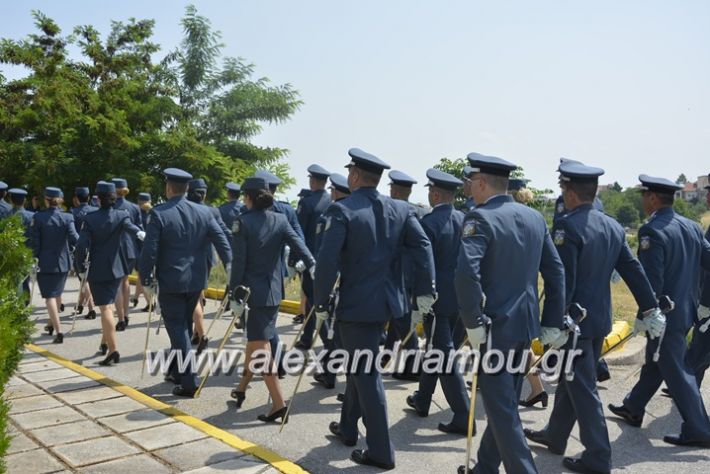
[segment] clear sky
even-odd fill
[[[289,148],[291,170],[299,183],[286,194],[292,198],[307,182],[305,167],[314,162],[342,173],[348,147],[359,146],[420,180],[414,191],[415,200],[426,200],[424,172],[442,157],[462,157],[471,151],[501,156],[523,167],[533,186],[556,188],[558,157],[574,158],[606,169],[602,183],[618,181],[624,186],[636,185],[639,172],[675,179],[682,171],[692,180],[710,169],[710,1],[587,0],[427,1],[192,1],[223,35],[226,55],[242,57],[256,64],[257,74],[278,83],[291,82],[306,104],[285,124],[264,127],[257,144]],[[77,24],[92,24],[104,33],[114,19],[155,18],[155,40],[168,51],[181,40],[179,21],[187,1],[38,1],[28,2],[5,2],[0,20],[0,37],[20,38],[33,30],[29,9],[37,8],[56,20],[66,33]],[[18,73],[0,65],[9,78]]]

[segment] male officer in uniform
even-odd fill
[[[475,201],[471,193],[471,184],[470,178],[474,171],[472,167],[465,165],[463,169],[463,180],[464,178],[463,192],[467,199],[466,200],[460,210],[465,214],[474,209],[476,205]]]
[[[331,205],[327,210],[322,242],[317,258],[314,292],[317,318],[325,321],[328,317],[328,303],[330,294],[340,271],[340,294],[335,311],[342,344],[353,364],[353,355],[359,350],[372,355],[373,362],[379,351],[379,343],[383,325],[392,318],[401,318],[409,309],[403,285],[398,255],[404,250],[410,250],[416,268],[417,282],[414,294],[421,312],[429,313],[434,300],[434,267],[431,245],[415,216],[411,213],[407,204],[380,195],[376,189],[383,170],[390,167],[382,160],[357,148],[349,149],[350,158],[348,180],[351,196]],[[361,363],[348,373],[345,398],[339,422],[331,423],[329,430],[347,446],[355,446],[358,435],[358,420],[362,418],[367,430],[367,450],[353,450],[351,458],[354,462],[389,469],[395,466],[394,449],[389,437],[386,399],[380,372],[360,359]]]
[[[10,215],[12,208],[5,200],[5,197],[8,189],[8,185],[4,182],[0,180],[0,219],[1,219]]]
[[[208,274],[206,253],[211,249],[210,243],[214,244],[222,261],[228,265],[231,261],[231,248],[225,235],[209,210],[204,206],[189,202],[185,196],[191,175],[183,170],[169,168],[163,171],[167,181],[165,190],[168,201],[152,209],[149,215],[142,253],[139,262],[139,271],[145,290],[151,295],[156,289],[154,279],[158,280],[158,298],[166,328],[171,342],[171,348],[186,357],[190,349],[189,329],[192,322],[192,316],[202,291],[207,285]],[[175,362],[170,369],[169,379],[180,384],[173,389],[173,395],[192,397],[198,385],[198,381],[191,363],[185,372],[179,373]]]
[[[141,219],[140,209],[136,204],[125,199],[129,192],[127,180],[123,178],[114,178],[110,180],[116,186],[117,200],[113,208],[127,210],[133,224],[143,230]],[[127,274],[124,278],[121,286],[118,292],[115,306],[117,315],[119,320],[116,325],[116,331],[124,331],[129,322],[130,288]],[[129,272],[133,271],[140,255],[138,239],[133,234],[125,233],[122,237],[121,248],[129,263]]]
[[[564,270],[543,218],[536,210],[515,202],[507,193],[509,175],[517,166],[500,158],[471,153],[467,156],[471,167],[469,189],[478,206],[466,215],[463,226],[461,247],[455,274],[455,286],[460,315],[473,348],[498,349],[506,356],[506,366],[525,368],[523,358],[527,355],[532,339],[539,336],[542,343],[560,347],[568,338],[563,329],[564,297]],[[516,474],[537,472],[523,432],[517,407],[523,378],[522,369],[513,374],[505,370],[495,373],[487,373],[482,366],[477,379],[489,422],[481,439],[475,473],[497,473],[502,460],[507,472]],[[537,288],[538,272],[542,274],[546,295],[540,321]]]
[[[330,172],[316,164],[308,166],[310,193],[299,201],[296,212],[299,223],[304,233],[306,246],[315,255],[316,227],[318,219],[332,202],[326,189],[326,185]],[[315,318],[311,317],[304,327],[300,339],[294,347],[305,350],[311,347],[315,325]],[[304,272],[301,276],[302,280],[301,288],[306,297],[305,314],[309,314],[313,300],[313,283],[308,273]],[[327,335],[322,326],[321,336]],[[324,383],[327,389],[333,387]]]
[[[423,317],[428,341],[433,349],[441,351],[444,355],[442,365],[444,370],[438,373],[422,372],[419,381],[419,390],[407,398],[407,403],[420,416],[427,416],[437,381],[441,382],[442,390],[453,412],[453,419],[449,424],[439,423],[438,428],[442,432],[466,435],[467,431],[467,421],[470,401],[468,397],[462,375],[458,370],[446,371],[449,360],[456,348],[453,343],[453,330],[458,319],[458,308],[454,286],[454,273],[456,268],[461,242],[461,232],[464,215],[453,207],[456,190],[463,184],[461,180],[447,173],[434,169],[429,169],[426,173],[428,180],[429,193],[428,198],[432,211],[421,219],[421,224],[431,243],[434,257],[438,298],[433,307],[433,314],[423,315],[417,311],[412,312],[412,325],[419,323]]]
[[[78,232],[80,232],[83,222],[84,216],[89,213],[99,209],[89,204],[90,194],[89,187],[76,187],[75,189],[73,202],[74,206],[71,210],[75,220],[75,226]]]
[[[393,170],[388,173],[390,180],[390,195],[392,199],[403,201],[408,203],[410,210],[419,221],[424,214],[424,209],[409,202],[409,198],[412,192],[412,187],[418,181],[403,172],[397,170]],[[411,311],[407,311],[403,317],[390,320],[384,346],[385,350],[392,350],[397,339],[403,342],[411,327]],[[414,282],[412,257],[404,250],[400,259],[401,271],[404,282],[407,298],[411,307],[413,301],[412,293]],[[401,371],[394,372],[392,376],[397,379],[417,381],[419,377],[413,367],[416,359],[410,356]],[[411,352],[418,350],[417,337],[410,337],[406,345],[400,348]]]
[[[700,328],[708,323],[708,318],[710,318],[710,272],[704,271],[701,276],[702,288],[699,305],[697,311],[697,319],[694,325],[692,340],[686,356],[686,362],[691,371],[695,376],[698,387],[700,387],[706,370],[710,365],[710,328],[703,332]],[[704,187],[708,191],[706,195],[706,204],[710,208],[710,184]],[[705,239],[710,241],[710,227],[705,234]],[[670,395],[667,388],[663,388],[663,392]]]
[[[18,188],[9,189],[8,193],[12,206],[10,213],[7,217],[19,214],[22,224],[25,229],[25,242],[28,248],[31,248],[31,226],[34,213],[29,211],[25,210],[24,206],[27,194],[26,190]],[[31,297],[30,292],[30,276],[23,280],[22,287],[23,292],[27,294],[26,304],[30,303],[29,298]]]
[[[593,202],[598,187],[598,177],[605,173],[602,169],[587,166],[567,160],[559,166],[561,188],[565,208],[570,211],[555,220],[552,233],[554,243],[565,267],[566,306],[576,303],[587,310],[587,317],[579,325],[581,333],[575,348],[583,351],[574,360],[572,381],[561,375],[556,392],[554,407],[547,426],[543,431],[524,430],[526,438],[545,445],[555,454],[563,454],[575,421],[579,423],[580,439],[585,448],[579,459],[564,458],[563,465],[573,472],[606,473],[611,472],[611,449],[602,404],[597,391],[596,368],[605,337],[611,330],[611,309],[610,278],[614,268],[618,271],[635,297],[646,321],[661,316],[653,290],[639,262],[633,255],[627,244],[623,228],[612,218],[595,209]],[[563,349],[567,351],[574,349],[570,340]]]
[[[662,339],[647,339],[645,359],[638,381],[620,406],[609,405],[609,409],[632,426],[641,427],[645,408],[664,380],[683,420],[680,435],[666,435],[663,440],[669,444],[710,448],[710,423],[694,376],[685,363],[687,333],[694,323],[698,306],[701,269],[710,270],[710,243],[704,239],[702,231],[696,223],[675,213],[673,209],[674,193],[682,188],[668,179],[640,175],[643,208],[650,218],[639,230],[639,258],[651,284],[657,295],[668,295],[675,304],[675,309],[667,314],[667,322]],[[644,322],[637,319],[636,324],[640,330],[644,330]],[[659,359],[654,362],[654,355],[660,343]]]
[[[241,192],[241,188],[239,184],[232,182],[228,182],[226,186],[228,198],[228,202],[218,207],[222,220],[227,228],[231,231],[234,221],[241,211],[242,204],[239,200]]]
[[[231,230],[227,228],[221,217],[221,214],[218,209],[205,203],[208,188],[205,180],[201,178],[193,179],[188,182],[188,193],[187,197],[188,201],[204,206],[211,214],[217,223],[228,242],[231,240]],[[208,340],[205,334],[204,321],[203,294],[200,300],[196,306],[193,316],[194,328],[190,327],[189,332],[192,344],[197,344],[197,353],[200,354],[207,346]],[[206,252],[208,275],[216,263],[215,259],[214,248],[210,243]],[[227,269],[227,263],[225,262],[225,269]]]

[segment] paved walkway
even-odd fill
[[[114,388],[34,352],[27,350],[17,372],[10,382],[5,394],[12,402],[10,417],[13,438],[6,461],[9,473],[89,472],[94,473],[173,473],[177,472],[206,473],[229,471],[247,474],[275,473],[279,472],[268,464],[213,437],[204,432],[178,420],[180,413],[176,410],[157,410],[137,401]]]

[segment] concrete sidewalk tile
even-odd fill
[[[27,436],[20,432],[15,431],[10,433],[12,437],[10,443],[7,454],[13,454],[31,450],[41,447]]]
[[[150,451],[192,441],[207,437],[204,433],[182,423],[172,423],[126,434],[124,435],[145,449]]]
[[[120,433],[134,431],[175,422],[172,418],[154,410],[148,409],[146,410],[141,410],[108,417],[100,418],[99,422]]]
[[[35,450],[6,456],[5,460],[7,468],[7,472],[12,473],[27,473],[40,474],[53,472],[61,470],[66,467],[47,452],[42,449]]]
[[[28,382],[16,376],[12,376],[8,381],[6,385],[6,387],[11,387],[23,385],[28,383]]]
[[[139,450],[115,436],[89,440],[71,444],[52,447],[51,449],[74,468],[119,458],[134,454],[139,453]]]
[[[87,389],[85,388],[100,386],[100,383],[84,376],[79,375],[74,377],[58,380],[45,381],[36,383],[39,386],[51,393],[60,393],[70,391]]]
[[[42,394],[40,395],[13,400],[11,404],[9,412],[11,415],[40,410],[57,407],[63,405],[60,401],[49,395]]]
[[[112,433],[99,425],[93,421],[86,420],[72,423],[53,426],[31,430],[30,433],[41,442],[48,446],[52,446],[60,444],[64,444],[111,435]]]
[[[18,373],[24,374],[31,373],[44,370],[50,370],[55,369],[62,368],[62,366],[50,360],[36,360],[31,362],[31,363],[19,365],[17,369]]]
[[[173,472],[169,467],[152,458],[146,454],[141,454],[125,458],[88,466],[79,470],[80,473],[95,474],[114,474],[137,473],[149,473],[153,474],[168,473]]]
[[[257,474],[266,471],[268,464],[256,464],[241,460],[242,459],[234,459],[215,464],[210,465],[199,469],[188,471],[191,474],[212,474],[223,473],[226,471],[236,472],[242,474]]]
[[[21,427],[26,430],[67,423],[86,419],[81,414],[69,407],[60,407],[37,411],[15,415],[11,415],[11,419]]]
[[[17,385],[10,387],[6,387],[5,392],[5,397],[10,400],[22,398],[30,396],[43,395],[45,392],[31,384],[25,383],[26,384]]]
[[[38,353],[32,351],[26,350],[23,354],[22,359],[18,365],[22,365],[34,363],[43,360],[48,360],[44,356]]]
[[[56,396],[69,404],[74,405],[120,397],[122,394],[110,387],[102,386],[97,387],[92,387],[88,389],[58,393]]]
[[[31,382],[36,382],[34,383],[51,381],[75,377],[77,373],[67,368],[61,367],[60,368],[41,371],[24,374],[22,374],[22,377]]]
[[[197,441],[159,450],[152,453],[184,471],[194,469],[236,458],[244,456],[244,453],[220,441],[210,438]]]
[[[145,405],[135,401],[128,397],[124,396],[115,398],[76,405],[77,409],[82,411],[92,417],[97,418],[109,416],[144,409]]]

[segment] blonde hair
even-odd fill
[[[63,202],[63,198],[55,197],[49,198],[51,197],[44,197],[47,201],[49,207],[59,207]]]
[[[152,206],[150,202],[149,201],[141,204],[140,203],[140,208],[144,211],[148,212],[149,211],[152,209]]]
[[[518,202],[522,204],[529,204],[535,198],[531,190],[527,188],[521,188],[521,189],[514,191],[511,193],[514,199]]]
[[[117,196],[122,197],[124,197],[128,195],[130,191],[128,187],[124,188],[118,189],[116,191]]]

